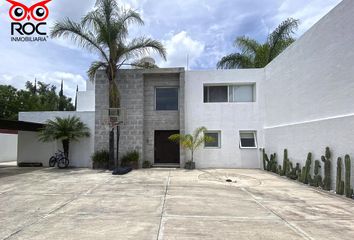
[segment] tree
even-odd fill
[[[17,115],[19,108],[19,104],[17,94],[17,89],[11,86],[7,85],[0,85],[0,119],[17,120]]]
[[[194,153],[202,144],[215,141],[215,139],[209,136],[203,134],[208,130],[204,127],[199,127],[194,131],[192,135],[190,134],[185,135],[181,134],[177,134],[171,135],[168,139],[176,143],[180,143],[182,147],[188,150],[190,150],[191,154],[191,158],[190,162],[194,162]]]
[[[70,116],[65,118],[56,117],[55,120],[50,120],[46,121],[45,126],[39,133],[39,140],[43,142],[50,142],[60,140],[62,144],[65,156],[69,159],[69,145],[71,141],[78,141],[79,138],[88,137],[90,136],[90,131],[86,124],[82,123],[79,117],[74,116]]]
[[[299,24],[299,20],[289,18],[284,21],[271,33],[269,35],[266,42],[263,45],[255,40],[245,36],[239,37],[235,40],[235,46],[240,48],[241,52],[233,53],[229,55],[223,57],[217,64],[217,68],[222,69],[245,68],[263,68],[295,41],[295,40],[292,36],[297,28]]]
[[[141,25],[145,24],[137,12],[119,7],[116,0],[96,0],[95,9],[85,15],[80,23],[73,22],[72,20],[66,19],[60,22],[56,22],[51,31],[51,37],[55,38],[62,37],[66,38],[70,37],[75,42],[82,47],[92,51],[97,52],[102,61],[94,61],[88,71],[88,75],[92,81],[96,73],[100,69],[105,69],[109,83],[110,107],[114,108],[119,107],[119,93],[115,82],[117,70],[124,65],[131,65],[127,62],[142,56],[150,52],[151,50],[156,52],[166,60],[166,50],[160,42],[152,39],[143,37],[135,38],[128,42],[128,27],[134,23]]]

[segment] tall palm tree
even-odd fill
[[[296,40],[292,36],[297,28],[300,20],[289,18],[284,21],[271,33],[269,35],[266,42],[262,44],[251,38],[244,36],[237,38],[234,43],[236,47],[240,48],[241,52],[233,53],[229,55],[223,57],[217,64],[217,68],[222,69],[245,68],[263,68],[275,58],[291,44]]]
[[[80,23],[74,22],[68,18],[60,22],[56,22],[51,31],[51,37],[57,38],[58,37],[70,38],[75,42],[82,47],[92,51],[97,52],[101,60],[99,61],[94,61],[88,71],[89,78],[93,80],[96,73],[99,69],[105,69],[109,81],[110,95],[110,107],[119,107],[119,93],[115,81],[117,70],[124,65],[129,65],[129,61],[140,57],[152,51],[156,52],[166,60],[166,50],[160,42],[150,38],[142,37],[135,38],[128,42],[127,40],[128,34],[128,27],[134,23],[143,25],[144,23],[139,13],[119,7],[116,0],[97,0],[95,4],[95,9],[85,15]]]
[[[215,139],[211,137],[204,134],[202,134],[208,130],[204,127],[199,127],[192,133],[194,134],[185,134],[187,135],[179,134],[175,134],[171,135],[168,139],[176,143],[180,143],[183,148],[190,150],[191,154],[191,158],[190,162],[194,162],[194,154],[197,149],[203,144],[205,143],[209,143],[215,141]]]
[[[39,140],[43,142],[50,142],[60,140],[62,144],[65,156],[69,159],[69,145],[71,141],[78,141],[79,138],[88,137],[90,136],[90,131],[86,124],[82,123],[79,117],[74,116],[70,116],[66,118],[55,117],[55,120],[49,120],[45,123],[45,127],[39,132]]]

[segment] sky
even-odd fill
[[[154,55],[158,67],[187,67],[187,56],[189,56],[189,69],[197,70],[208,69],[215,69],[216,63],[223,56],[238,50],[232,45],[236,37],[245,35],[260,41],[265,41],[268,33],[272,31],[284,20],[289,17],[298,19],[302,22],[295,36],[299,37],[314,24],[338,4],[342,1],[340,0],[208,0],[116,0],[120,5],[133,9],[140,13],[145,23],[144,26],[131,26],[129,38],[144,36],[153,38],[162,42],[166,48],[168,56],[166,61]],[[64,94],[74,98],[77,84],[81,91],[85,90],[87,76],[86,72],[91,62],[98,59],[96,55],[78,47],[71,40],[59,39],[50,39],[46,42],[35,43],[31,42],[11,42],[9,10],[12,5],[4,0],[0,0],[0,84],[11,85],[17,88],[24,88],[25,82],[36,79],[59,87],[62,79],[64,83]],[[54,23],[68,17],[77,21],[87,12],[93,8],[95,0],[54,0],[47,4],[50,12],[47,21],[47,33]],[[36,0],[16,0],[28,6],[40,1]]]

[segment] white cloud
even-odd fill
[[[182,31],[170,37],[170,39],[163,41],[164,46],[166,47],[167,53],[167,61],[162,61],[157,64],[161,67],[186,67],[187,59],[187,55],[189,58],[189,66],[193,66],[196,60],[202,53],[205,47],[204,43],[194,40],[190,37],[186,31]]]

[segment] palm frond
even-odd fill
[[[149,54],[152,51],[158,53],[165,61],[166,59],[166,54],[167,56],[166,50],[162,43],[156,40],[150,39],[152,38],[148,38],[140,37],[142,38],[137,38],[132,40],[125,48],[123,55],[127,58],[125,59],[136,58]]]
[[[253,55],[253,56],[257,54],[257,51],[260,46],[260,45],[257,41],[245,36],[241,36],[243,37],[238,37],[235,41],[235,45],[241,49],[243,53],[244,54],[249,55]]]
[[[250,56],[238,53],[234,53],[223,57],[217,64],[217,68],[220,69],[226,69],[245,68],[252,68],[254,67],[254,63],[251,57]]]
[[[64,21],[60,22],[56,22],[52,28],[50,34],[52,38],[60,38],[58,37],[70,38],[79,45],[89,50],[97,50],[101,55],[104,59],[108,61],[108,59],[107,55],[97,41],[93,33],[89,31],[84,29],[82,25],[74,22],[67,18]]]
[[[92,63],[88,71],[87,72],[88,75],[90,80],[93,81],[96,73],[100,68],[107,68],[107,64],[104,62],[96,61]]]

